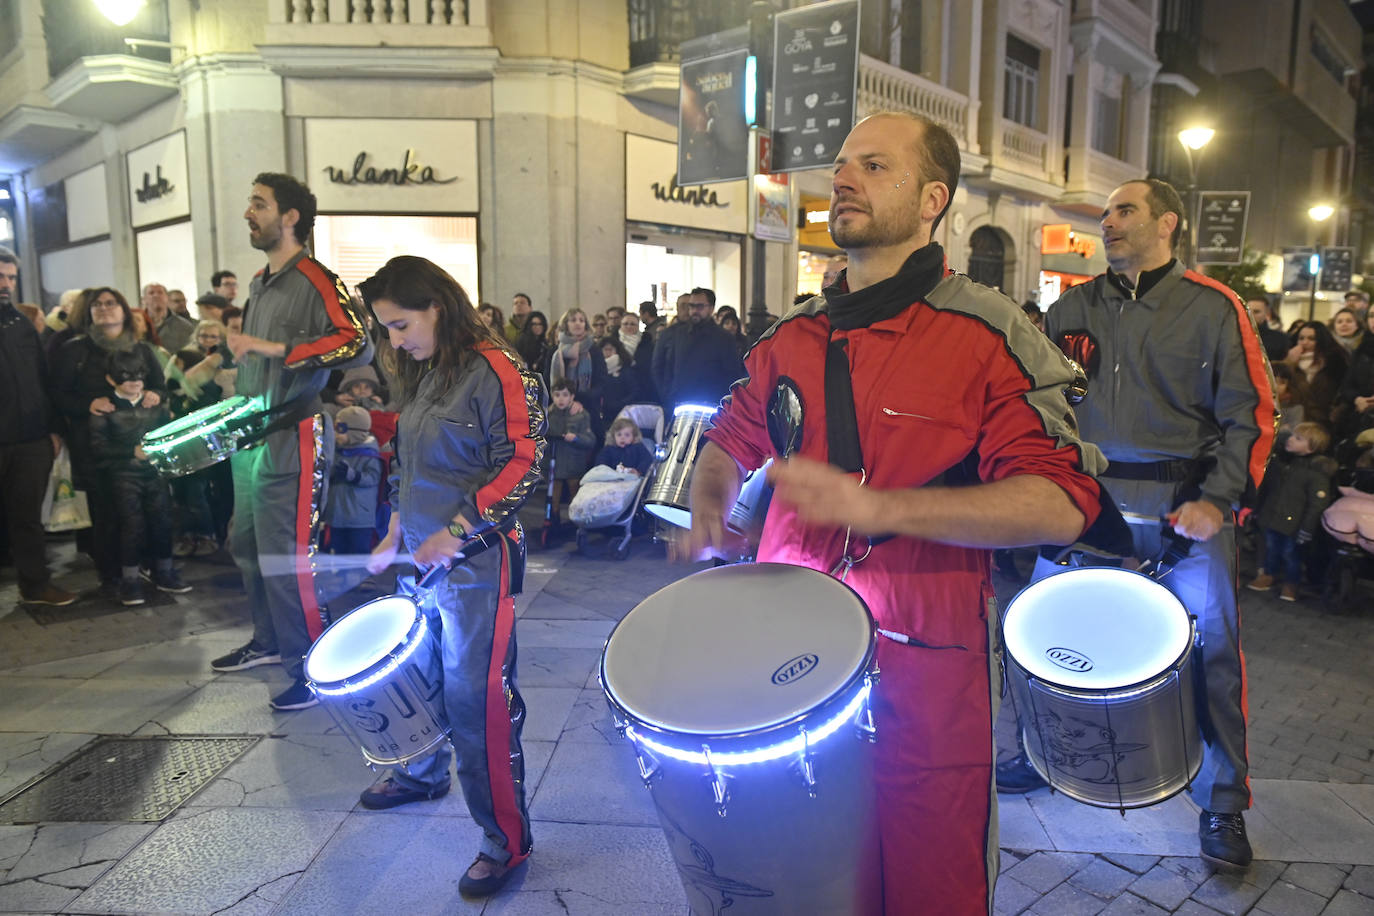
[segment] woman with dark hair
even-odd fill
[[[532,850],[520,736],[526,709],[516,685],[514,594],[524,562],[525,540],[515,512],[537,484],[543,450],[546,396],[541,383],[508,347],[499,329],[483,322],[458,283],[438,266],[420,257],[395,257],[358,288],[388,338],[401,412],[397,422],[397,451],[390,483],[393,512],[387,534],[375,550],[367,568],[376,575],[390,566],[401,549],[412,557],[417,574],[400,578],[401,590],[415,592],[415,579],[436,566],[453,566],[422,603],[441,637],[443,671],[442,702],[450,722],[458,776],[470,814],[485,832],[477,857],[458,883],[462,894],[482,898],[497,891]],[[434,798],[448,793],[450,749],[446,746],[389,774],[361,794],[361,805],[376,810]]]
[[[478,314],[482,321],[489,327],[503,333],[506,323],[505,316],[500,308],[490,303],[482,303],[478,308]]]
[[[88,321],[85,332],[64,343],[57,352],[51,370],[53,402],[65,419],[75,487],[86,491],[93,526],[89,548],[107,597],[115,598],[121,578],[118,544],[119,533],[111,494],[98,485],[90,439],[90,417],[111,413],[115,408],[112,388],[105,375],[110,352],[135,351],[144,364],[144,392],[140,406],[152,408],[166,400],[165,379],[159,360],[150,346],[136,338],[132,310],[123,295],[111,287],[92,288],[86,298]]]
[[[547,337],[549,327],[547,318],[542,311],[528,311],[523,325],[514,342],[514,347],[530,370],[540,375],[547,382],[546,374],[551,356],[551,351]]]
[[[1374,308],[1366,315],[1366,330],[1358,347],[1352,355],[1351,363],[1338,396],[1336,416],[1337,432],[1343,436],[1354,436],[1367,429],[1374,428]]]
[[[601,339],[600,346],[607,373],[603,388],[603,410],[607,424],[616,417],[624,406],[638,397],[636,380],[633,370],[633,358],[615,334]]]
[[[1331,424],[1331,410],[1344,379],[1347,363],[1347,354],[1324,324],[1314,321],[1306,321],[1298,328],[1295,345],[1284,360],[1307,379],[1306,396],[1303,404],[1305,420],[1321,423],[1329,428]]]

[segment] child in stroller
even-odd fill
[[[617,560],[627,557],[636,512],[646,491],[653,469],[652,445],[646,442],[635,413],[646,405],[630,405],[623,410],[607,432],[605,446],[595,458],[594,466],[583,476],[578,493],[569,506],[569,518],[578,528],[576,539],[579,550],[585,550],[592,529],[611,529],[611,553]]]

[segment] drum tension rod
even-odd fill
[[[643,746],[636,742],[636,757],[641,780],[646,788],[650,788],[652,781],[661,772],[661,763]]]
[[[712,760],[709,745],[703,744],[702,749],[710,775],[715,805],[717,813],[722,818],[726,816],[726,809],[729,799],[729,792],[727,782],[727,776],[717,768]]]
[[[875,668],[871,674],[865,677],[866,687],[866,694],[863,702],[855,716],[854,725],[857,731],[870,743],[876,743],[878,739],[876,725],[874,720],[871,706],[872,700],[872,687],[878,680],[879,670]]]

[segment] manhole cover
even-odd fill
[[[0,823],[21,824],[44,822],[157,822],[164,819],[257,742],[258,737],[151,737],[100,737],[0,803]]]

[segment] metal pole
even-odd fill
[[[770,126],[768,107],[770,83],[772,75],[773,5],[765,0],[754,0],[750,7],[751,49],[757,60],[756,71],[755,101],[756,123],[761,127]],[[769,327],[766,284],[766,243],[756,237],[752,239],[752,275],[751,294],[746,332],[751,341],[757,339]],[[748,190],[750,194],[756,193],[751,173]]]

